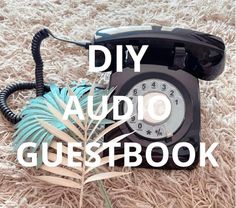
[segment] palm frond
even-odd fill
[[[98,180],[126,175],[128,173],[120,172],[109,172],[109,174],[105,173],[101,173],[90,176],[87,175],[96,167],[91,168],[91,167],[86,168],[84,164],[91,161],[93,157],[86,155],[85,148],[84,146],[80,151],[81,151],[81,155],[83,155],[80,159],[82,166],[81,178],[86,178],[88,179],[82,181],[84,181],[83,185],[84,184],[97,180]],[[84,133],[85,136],[79,141],[83,141],[84,145],[86,145],[89,141],[90,140],[96,142],[100,140],[103,136],[119,126],[120,125],[126,121],[126,120],[119,121],[115,123],[114,123],[103,130],[97,135],[94,136],[97,125],[100,121],[96,124],[94,126],[90,132],[90,134],[86,133],[88,132],[88,126],[89,120],[88,118],[84,121],[88,123],[84,123],[85,128]],[[51,125],[44,121],[39,121],[42,126],[43,127],[56,137],[60,139],[60,138],[64,138],[62,140],[68,145],[69,142],[75,142],[75,139],[74,139],[66,132],[57,129]],[[120,142],[122,140],[126,137],[132,134],[133,132],[122,135],[119,136],[108,142],[112,144]],[[101,160],[100,164],[95,168],[97,168],[108,163],[110,158],[106,157],[102,157]],[[102,146],[93,151],[97,154],[101,153],[109,147],[109,145],[105,146]],[[124,155],[117,155],[116,154],[115,159],[116,160],[120,159],[124,157]],[[66,125],[73,125],[71,120],[70,122],[70,120],[65,121],[61,120],[63,122],[68,124]],[[64,153],[68,154],[67,148],[69,147],[65,146],[64,145],[65,151],[64,149]],[[64,169],[65,173],[66,172],[68,167],[63,167],[60,172]],[[49,109],[53,114],[54,109]],[[48,169],[48,172],[53,172],[53,170]],[[68,130],[72,131],[74,130],[70,129]],[[55,142],[54,144],[54,149],[55,147]],[[95,112],[98,113],[98,111]],[[44,170],[46,170],[45,167]],[[90,94],[91,96],[91,91]],[[93,138],[92,140],[90,139]]]

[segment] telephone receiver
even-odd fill
[[[139,50],[142,45],[149,45],[148,49],[142,59],[141,64],[151,64],[168,66],[168,69],[172,69],[175,70],[180,69],[185,71],[200,79],[207,80],[213,80],[223,72],[225,63],[225,46],[223,41],[220,37],[188,29],[174,28],[155,26],[126,26],[128,27],[107,28],[98,30],[95,34],[92,44],[97,45],[102,45],[108,48],[112,55],[112,65],[106,70],[114,72],[116,68],[116,45],[131,45]],[[96,57],[96,66],[101,66],[104,62],[104,54],[97,50]],[[123,53],[126,58],[123,61],[123,66],[128,67],[132,66],[132,61],[130,56],[127,56],[125,49]]]
[[[177,169],[193,169],[198,163],[199,159],[200,137],[200,95],[198,79],[209,80],[213,80],[223,72],[225,63],[225,47],[221,38],[208,34],[188,29],[173,28],[169,28],[157,26],[128,26],[130,27],[107,28],[99,30],[96,33],[92,44],[105,46],[109,49],[112,57],[112,62],[107,70],[112,72],[109,83],[109,87],[117,87],[112,96],[120,95],[129,97],[132,101],[134,106],[133,115],[128,121],[105,135],[104,141],[108,142],[119,135],[134,132],[126,138],[121,141],[121,147],[115,149],[115,154],[124,154],[124,147],[126,142],[135,142],[141,144],[142,148],[141,155],[143,160],[137,167],[152,168]],[[123,64],[124,68],[122,73],[116,71],[116,45],[132,45],[137,53],[143,45],[149,45],[141,61],[141,68],[139,73],[134,72],[134,62],[125,47],[123,47]],[[168,147],[169,155],[167,163],[160,167],[157,165],[150,165],[146,157],[146,150],[149,145],[155,142],[160,142],[164,144]],[[144,101],[145,111],[143,120],[139,120],[137,116],[138,112],[138,96],[143,96]],[[183,145],[178,151],[178,164],[172,154],[175,146],[181,142],[189,143],[194,147],[194,152]],[[154,148],[152,151],[152,160],[157,163],[161,162],[164,154],[160,148]],[[98,51],[95,54],[95,66],[102,66],[105,60],[104,52]],[[148,104],[153,97],[156,98],[153,109],[157,115],[154,119],[148,109]],[[122,101],[119,107],[121,115],[127,111],[127,105]],[[119,166],[124,166],[124,159],[119,159],[115,164]],[[195,153],[194,161],[190,162],[190,154]],[[107,118],[113,119],[111,112]],[[104,156],[108,156],[108,151],[104,151]],[[131,158],[133,162],[137,159]]]

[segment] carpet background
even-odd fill
[[[200,81],[201,95],[201,113],[202,125],[201,138],[208,146],[215,142],[220,142],[219,146],[215,151],[215,155],[219,164],[219,168],[213,168],[208,162],[205,168],[198,167],[192,171],[171,171],[134,169],[132,175],[119,179],[114,179],[105,181],[106,188],[115,208],[143,208],[166,207],[171,208],[188,207],[222,207],[229,208],[234,207],[235,191],[234,187],[235,179],[235,157],[234,150],[235,128],[234,124],[235,100],[235,41],[235,2],[231,0],[218,1],[206,0],[186,1],[188,0],[158,1],[138,0],[98,1],[88,0],[74,1],[24,0],[20,1],[8,0],[0,0],[0,87],[19,81],[34,81],[34,65],[30,51],[32,37],[40,28],[47,27],[56,34],[63,34],[79,40],[84,39],[90,40],[97,29],[108,26],[135,25],[156,25],[175,26],[193,29],[217,35],[223,38],[226,44],[226,51],[227,55],[225,71],[218,79],[211,82]],[[79,194],[78,190],[63,188],[34,180],[31,176],[36,174],[35,170],[22,168],[17,162],[15,154],[11,150],[12,135],[15,128],[0,115],[0,208],[7,208],[17,207],[22,208],[63,207],[67,208],[78,207]],[[50,39],[43,43],[42,52],[45,62],[45,80],[63,85],[82,76],[91,79],[92,75],[85,75],[88,68],[87,52],[81,48]],[[103,201],[96,183],[86,186],[86,193],[84,201],[84,208],[103,207]],[[9,101],[12,107],[18,112],[29,98],[35,96],[33,91],[14,94]]]

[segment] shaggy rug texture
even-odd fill
[[[216,1],[212,0],[198,0],[194,1],[178,0],[166,1],[130,0],[106,1],[83,0],[79,1],[45,0],[25,0],[21,1],[9,0],[0,0],[0,87],[4,88],[8,84],[21,81],[34,81],[34,63],[30,51],[32,37],[40,29],[47,27],[56,34],[62,34],[78,40],[85,39],[90,40],[97,29],[110,26],[145,25],[160,25],[190,28],[220,36],[225,41],[227,54],[225,72],[218,78],[212,82],[200,81],[201,97],[201,117],[202,121],[201,140],[206,143],[208,148],[213,142],[220,142],[214,153],[219,164],[219,168],[213,168],[208,161],[206,167],[198,167],[191,171],[172,171],[137,169],[132,170],[132,174],[124,177],[111,179],[104,182],[106,189],[115,208],[148,208],[161,207],[165,208],[196,207],[204,208],[208,207],[231,208],[235,207],[234,201],[235,195],[234,185],[235,181],[235,167],[234,142],[235,136],[234,121],[235,101],[234,86],[235,70],[235,8],[233,0]],[[38,174],[37,170],[23,168],[17,163],[16,156],[11,147],[14,130],[14,126],[0,115],[0,208],[40,208],[44,207],[57,208],[77,208],[79,203],[79,190],[56,186],[35,180],[32,176]],[[61,86],[81,78],[91,79],[93,75],[87,74],[88,66],[87,51],[79,47],[49,39],[43,42],[42,52],[45,62],[45,78],[46,82],[56,83]],[[85,187],[84,208],[104,208],[104,201],[95,182]],[[15,93],[9,100],[10,105],[17,113],[23,107],[29,98],[35,96],[33,91]]]

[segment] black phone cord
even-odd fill
[[[32,42],[32,46],[31,49],[33,58],[35,62],[35,77],[36,81],[34,84],[33,82],[19,83],[12,84],[8,86],[0,92],[0,110],[4,116],[7,120],[14,124],[18,123],[22,118],[20,114],[18,115],[13,112],[9,107],[7,103],[7,100],[9,96],[17,91],[21,90],[25,90],[36,89],[36,96],[42,96],[45,92],[49,91],[49,87],[46,85],[44,85],[43,72],[43,62],[40,51],[40,47],[43,40],[49,37],[49,35],[58,40],[66,42],[75,44],[83,47],[87,49],[88,47],[91,43],[89,42],[80,42],[63,39],[55,36],[47,29],[42,29],[34,35]]]

